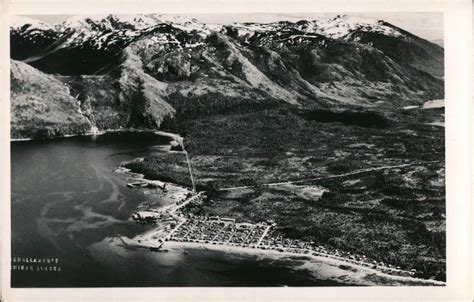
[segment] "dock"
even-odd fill
[[[136,181],[138,182],[127,183],[127,186],[131,188],[140,187],[142,188],[147,186],[150,184],[146,181]]]

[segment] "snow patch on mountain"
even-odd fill
[[[23,16],[16,15],[11,17],[10,22],[10,28],[14,30],[16,29],[16,30],[20,29],[26,25],[28,25],[28,30],[38,29],[41,30],[49,30],[53,29],[53,27],[46,23],[39,20],[34,19]]]
[[[381,20],[343,15],[339,16],[325,20],[315,20],[311,21],[303,20],[295,23],[289,22],[277,22],[265,24],[259,23],[235,23],[231,26],[238,30],[239,37],[250,37],[260,33],[265,33],[272,32],[279,36],[292,31],[296,31],[301,33],[298,37],[302,41],[316,37],[310,35],[319,35],[336,40],[345,39],[350,34],[357,31],[378,33],[389,36],[398,37],[404,36],[400,31]],[[291,39],[296,36],[290,36]]]
[[[59,24],[51,26],[43,22],[25,17],[16,16],[12,22],[12,28],[21,28],[26,24],[30,24],[29,29],[37,28],[42,30],[53,29],[61,35],[69,34],[66,44],[78,46],[86,43],[94,45],[99,49],[109,49],[112,45],[127,44],[139,37],[153,31],[153,35],[163,35],[153,30],[160,26],[169,26],[187,33],[195,33],[203,40],[213,32],[224,32],[226,26],[219,24],[204,24],[195,19],[174,15],[152,14],[140,14],[138,15],[108,15],[74,16]],[[237,34],[245,40],[262,33],[272,33],[273,35],[268,42],[282,36],[281,44],[287,40],[292,43],[309,43],[319,35],[333,39],[347,39],[348,35],[356,31],[373,32],[395,37],[403,36],[400,31],[386,23],[377,20],[344,15],[326,20],[302,21],[294,23],[290,22],[256,23],[235,23],[231,26],[237,30]],[[176,39],[170,36],[164,37],[159,38],[160,42],[171,43],[176,42]],[[184,48],[196,46],[190,43]],[[353,39],[357,42],[357,36]]]
[[[402,35],[400,32],[393,28],[386,25],[385,26],[383,21],[379,20],[343,15],[345,16],[339,16],[327,20],[315,21],[316,27],[311,31],[335,39],[339,39],[343,38],[352,32],[357,31],[371,32],[378,33],[389,36],[398,37]]]
[[[99,27],[105,30],[115,30],[119,28],[126,28],[134,30],[143,30],[162,24],[178,24],[187,27],[192,27],[197,25],[198,23],[196,19],[192,19],[181,16],[177,16],[157,14],[146,14],[130,15],[127,14],[123,15],[98,15],[88,16],[80,15],[70,18],[59,25],[64,28],[77,29],[90,29],[95,27]]]

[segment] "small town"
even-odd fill
[[[277,224],[273,221],[263,221],[256,223],[238,222],[233,218],[214,216],[195,216],[191,214],[185,214],[185,208],[194,206],[202,202],[205,198],[204,191],[195,194],[191,194],[173,204],[157,209],[149,209],[137,211],[132,215],[132,219],[138,223],[153,223],[157,225],[156,231],[147,236],[142,236],[138,241],[138,246],[155,251],[163,251],[163,245],[168,241],[188,243],[197,243],[205,245],[212,245],[231,246],[264,250],[272,250],[277,252],[308,256],[329,258],[377,270],[387,274],[408,277],[413,277],[418,273],[415,269],[405,270],[395,266],[369,258],[364,255],[359,255],[348,252],[330,249],[314,242],[306,242],[301,240],[285,238],[275,230]]]

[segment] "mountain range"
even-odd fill
[[[154,14],[129,16],[121,15],[75,17],[54,25],[20,16],[13,18],[10,29],[11,73],[11,138],[46,138],[65,135],[86,133],[92,129],[104,130],[134,127],[157,128],[168,121],[192,116],[220,114],[237,110],[250,110],[283,104],[300,110],[319,108],[330,110],[374,110],[385,111],[406,106],[422,104],[425,100],[444,98],[444,49],[438,45],[423,39],[384,21],[341,15],[325,20],[303,20],[296,22],[283,21],[263,24],[255,23],[235,23],[230,25],[204,24],[195,19]]]

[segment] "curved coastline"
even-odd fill
[[[244,253],[247,254],[258,255],[272,259],[279,258],[283,256],[290,257],[306,257],[305,262],[309,263],[313,260],[331,265],[344,266],[353,268],[360,273],[362,271],[368,273],[365,275],[370,275],[385,281],[383,283],[390,283],[394,285],[403,285],[410,284],[440,286],[445,286],[446,282],[435,280],[418,278],[411,276],[404,276],[388,273],[352,262],[350,262],[332,257],[327,257],[319,255],[308,254],[304,254],[288,251],[281,252],[273,250],[266,250],[254,248],[215,244],[200,242],[183,242],[170,240],[163,243],[163,247],[170,248],[183,249],[183,248],[216,250],[226,253],[240,254]],[[183,144],[183,137],[177,134],[157,130],[152,132],[163,136],[167,136],[180,143]],[[121,166],[124,172],[135,175],[138,179],[150,182],[154,181],[148,179],[142,174],[133,172],[128,169]],[[142,236],[151,235],[155,230],[151,230],[139,235]],[[149,248],[145,245],[138,243],[137,246]],[[182,186],[171,183],[170,184],[182,187]],[[135,241],[136,237],[130,241]],[[350,282],[355,282],[356,278]],[[317,267],[312,268],[317,270]],[[366,284],[362,282],[362,285]]]
[[[247,254],[256,255],[271,259],[279,259],[283,257],[297,257],[306,264],[303,264],[317,273],[319,267],[312,262],[316,261],[331,266],[332,266],[334,271],[330,270],[326,271],[327,279],[336,278],[341,275],[341,270],[346,275],[350,276],[350,283],[356,282],[358,278],[362,279],[358,283],[362,285],[373,284],[377,283],[373,281],[369,281],[364,277],[377,278],[382,279],[390,285],[421,285],[444,286],[446,282],[410,277],[399,276],[383,273],[383,272],[360,265],[336,259],[308,254],[301,254],[287,251],[282,252],[271,250],[254,249],[247,247],[241,247],[226,245],[217,245],[202,243],[167,241],[164,245],[166,248],[178,250],[189,249],[203,249],[214,250],[226,253],[237,254]],[[139,129],[130,128],[126,129],[120,129],[75,135],[67,135],[60,137],[54,137],[50,139],[80,136],[86,136],[103,135],[109,133],[122,133],[126,132],[135,133],[153,133],[162,136],[168,137],[175,141],[182,143],[184,139],[180,135],[159,130]],[[127,169],[122,168],[124,172],[130,173],[134,178],[149,181],[153,181],[145,178],[143,174],[136,173],[132,172]],[[32,141],[35,139],[28,138],[24,139],[11,139],[12,142],[19,141]],[[345,266],[356,269],[354,271],[340,268],[341,266]],[[145,236],[149,231],[141,234]],[[333,276],[330,276],[330,272],[333,272]]]
[[[147,129],[131,128],[123,128],[119,129],[112,129],[95,132],[89,132],[82,134],[69,134],[61,136],[56,136],[45,139],[23,138],[10,138],[10,142],[16,142],[29,141],[40,140],[38,141],[46,140],[62,138],[76,137],[89,136],[98,136],[110,133],[138,132],[139,133],[153,133],[159,135],[168,137],[173,139],[179,142],[183,142],[183,138],[178,134],[173,133],[160,130]]]
[[[176,249],[201,249],[218,251],[237,254],[250,254],[272,259],[279,259],[287,257],[293,258],[298,257],[298,260],[305,262],[304,267],[317,269],[313,262],[317,262],[325,264],[344,271],[345,275],[351,279],[350,283],[360,283],[360,285],[366,285],[371,282],[364,277],[380,278],[385,280],[393,285],[403,285],[413,283],[419,285],[444,286],[447,284],[441,281],[402,276],[387,274],[375,269],[337,259],[309,254],[301,254],[287,251],[281,252],[274,250],[265,250],[246,247],[223,245],[216,245],[208,243],[165,241],[164,247],[171,250]],[[341,266],[353,268],[353,270],[341,269]],[[340,273],[335,271],[334,275],[339,277]],[[360,277],[363,281],[356,282]]]

